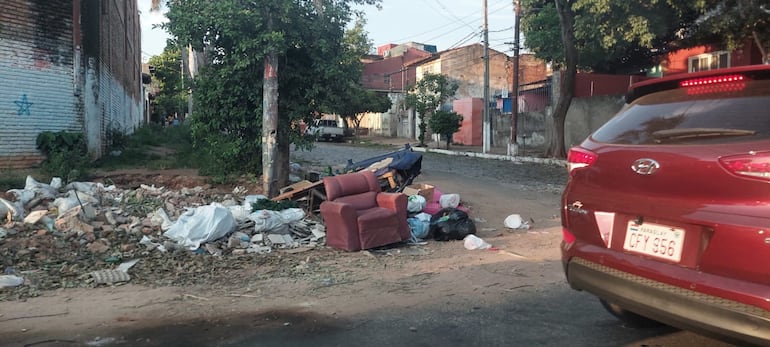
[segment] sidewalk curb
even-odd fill
[[[471,152],[466,152],[420,147],[413,146],[411,147],[413,151],[427,153],[436,153],[448,155],[475,157],[485,159],[491,159],[509,161],[520,163],[534,163],[555,165],[565,167],[567,164],[566,160],[553,158],[540,158],[534,157],[514,156],[494,154]]]

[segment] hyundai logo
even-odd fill
[[[660,164],[656,161],[652,159],[646,158],[642,158],[633,162],[631,169],[638,174],[643,175],[650,175],[656,173],[660,168]]]

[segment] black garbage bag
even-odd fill
[[[429,231],[430,235],[433,239],[438,241],[459,240],[464,239],[467,235],[476,233],[475,223],[469,217],[467,213],[456,208],[444,208],[437,212],[431,219]]]

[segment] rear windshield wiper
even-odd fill
[[[675,140],[697,138],[710,138],[719,137],[742,136],[754,135],[757,131],[751,130],[721,128],[685,128],[681,129],[671,129],[655,131],[651,134],[653,138],[658,144],[664,140]]]

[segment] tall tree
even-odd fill
[[[454,96],[459,86],[457,83],[451,80],[446,75],[427,73],[413,86],[409,90],[404,101],[408,107],[414,108],[420,114],[421,120],[419,127],[420,132],[418,138],[420,142],[420,146],[425,146],[425,136],[430,117],[441,105]]]
[[[759,50],[764,62],[770,65],[770,0],[711,0],[695,3],[701,5],[700,9],[703,15],[693,24],[692,35],[685,41],[690,44],[716,39],[725,44],[728,49],[734,49],[746,39],[750,39]]]
[[[165,117],[176,114],[184,114],[187,106],[187,94],[183,87],[182,74],[180,73],[181,55],[178,46],[174,45],[168,45],[160,55],[153,56],[148,60],[148,64],[153,67],[152,79],[152,83],[159,91],[153,98],[154,110],[153,118],[158,117],[153,121],[160,121],[160,117]]]
[[[564,145],[564,124],[574,91],[575,74],[578,69],[609,73],[638,73],[651,66],[657,61],[657,56],[666,52],[678,38],[678,34],[697,18],[699,11],[692,5],[700,0],[683,1],[657,0],[639,2],[614,0],[523,0],[522,30],[526,38],[525,45],[539,57],[553,63],[555,68],[564,69],[559,98],[552,115],[554,121],[549,144],[545,154],[555,157],[566,157]]]
[[[169,23],[165,27],[184,44],[190,44],[197,49],[207,49],[213,60],[200,79],[214,79],[205,82],[201,81],[195,95],[200,98],[194,119],[201,122],[192,130],[203,137],[223,154],[215,158],[243,159],[239,166],[253,170],[262,168],[264,193],[269,196],[276,195],[279,187],[287,183],[290,143],[302,140],[291,125],[300,119],[307,119],[320,112],[331,96],[323,87],[339,83],[339,66],[343,64],[341,43],[344,27],[353,14],[350,4],[375,4],[380,0],[225,0],[215,1],[193,0],[168,0]],[[254,162],[254,153],[263,152],[261,162]],[[219,167],[235,169],[233,163]],[[259,78],[263,83],[254,83]]]
[[[578,57],[574,34],[574,25],[575,21],[572,6],[575,0],[555,0],[555,5],[559,18],[561,30],[561,41],[564,48],[565,66],[565,70],[562,78],[559,98],[553,112],[554,132],[551,137],[549,145],[544,155],[552,157],[561,158],[567,157],[564,142],[564,127],[567,113],[574,94],[574,86]]]
[[[387,95],[365,90],[361,84],[361,76],[363,68],[361,58],[372,50],[373,44],[364,28],[366,21],[363,17],[358,16],[353,26],[345,31],[342,44],[343,52],[343,62],[337,71],[341,82],[328,87],[333,93],[334,97],[330,98],[330,102],[325,109],[328,112],[340,115],[345,121],[345,127],[352,123],[357,134],[363,114],[370,112],[386,112],[390,107],[391,102]]]

